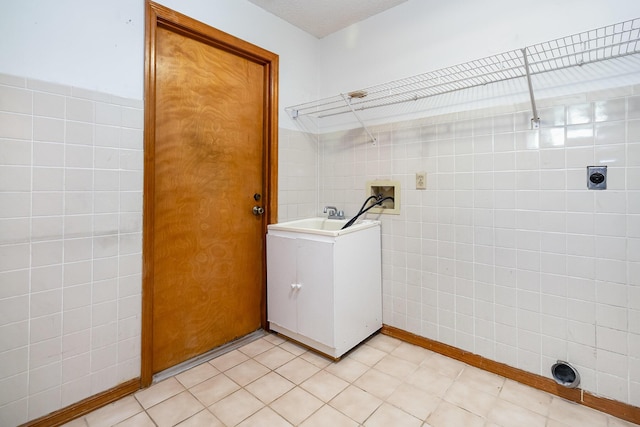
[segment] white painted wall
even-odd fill
[[[635,18],[640,17],[640,2],[633,0],[542,0],[534,2],[521,0],[493,0],[485,1],[453,0],[410,0],[387,11],[324,38],[320,44],[321,84],[321,98],[454,65],[580,32]]]
[[[0,73],[8,74],[97,91],[126,98],[139,99],[143,98],[144,60],[144,0],[115,0],[106,2],[75,0],[54,2],[43,0],[14,1],[0,0]],[[235,0],[193,1],[164,0],[159,3],[280,55],[280,122],[283,127],[295,128],[282,108],[293,103],[317,98],[318,84],[318,72],[317,53],[319,40],[248,2]]]
[[[24,1],[0,0],[0,72],[55,83],[103,92],[127,98],[142,99],[143,94],[144,32],[144,2],[127,0],[98,1],[66,0],[53,2],[44,0],[30,0]]]

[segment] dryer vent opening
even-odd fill
[[[578,371],[572,366],[567,362],[558,360],[551,368],[551,372],[554,379],[557,383],[563,386],[570,388],[575,388],[579,385],[580,381],[580,377]]]

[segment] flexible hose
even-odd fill
[[[344,225],[341,229],[342,230],[347,228],[354,224],[359,217],[374,207],[382,204],[385,200],[390,200],[394,201],[394,198],[390,196],[379,199],[375,196],[371,196],[366,199],[362,206],[357,214]],[[366,204],[372,199],[376,199],[376,202],[365,209]]]
[[[373,199],[373,200],[377,199],[377,196],[373,195],[366,199],[356,215],[356,216],[349,220],[341,229],[343,229],[347,228],[352,225],[359,216],[362,215],[364,209],[367,203]],[[372,205],[375,206],[375,205],[376,204]]]

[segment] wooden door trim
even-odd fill
[[[146,387],[151,384],[153,376],[153,300],[154,280],[153,273],[154,223],[155,215],[153,202],[155,193],[155,126],[156,76],[155,72],[156,32],[158,28],[165,28],[243,57],[262,65],[264,70],[265,103],[264,107],[265,115],[263,134],[264,150],[263,168],[264,172],[264,192],[263,197],[265,210],[264,233],[266,235],[266,225],[277,221],[278,97],[278,73],[279,57],[275,54],[149,0],[146,0],[145,27],[145,84],[143,222],[142,322],[141,333],[141,386]],[[267,329],[266,300],[266,261],[264,262],[261,316],[262,327]]]

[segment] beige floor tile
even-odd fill
[[[191,417],[183,421],[176,426],[180,427],[225,427],[223,423],[219,420],[208,410],[204,409]]]
[[[390,353],[400,346],[404,342],[396,338],[386,335],[381,334],[377,334],[365,342],[365,344],[385,352]]]
[[[283,365],[296,357],[295,355],[279,347],[275,347],[262,353],[255,357],[255,360],[267,367],[273,370]]]
[[[326,367],[325,370],[339,377],[348,382],[352,382],[354,381],[368,370],[370,368],[368,366],[351,358],[347,358],[331,364]]]
[[[307,349],[299,345],[294,342],[286,340],[285,342],[280,345],[281,348],[297,356],[299,356],[303,354],[308,351]]]
[[[439,397],[430,394],[414,386],[404,383],[399,386],[386,401],[419,419],[424,420],[437,408],[441,401]]]
[[[260,339],[97,410],[64,426],[67,427],[92,427],[109,426],[132,427],[172,426],[191,427],[251,426],[286,427],[301,425],[305,427],[401,426],[446,427],[630,427],[636,425],[562,399],[388,336],[377,335],[336,362],[274,334],[270,334]]]
[[[243,353],[238,350],[234,350],[209,361],[210,364],[220,371],[223,372],[249,359],[249,357]]]
[[[228,396],[209,407],[210,411],[227,426],[234,426],[246,419],[264,407],[264,404],[246,390],[241,389]]]
[[[504,383],[505,378],[477,368],[468,366],[461,373],[456,381],[465,384],[478,390],[495,396],[498,396]]]
[[[486,417],[489,412],[495,404],[497,397],[478,390],[466,384],[458,382],[454,382],[443,396],[443,399],[453,404],[469,411],[481,417]]]
[[[549,410],[552,400],[552,395],[516,382],[511,380],[506,380],[499,395],[501,399],[505,400],[538,413],[544,416],[548,415]]]
[[[278,346],[285,342],[286,340],[274,333],[271,333],[266,335],[262,338],[268,341],[274,345]]]
[[[441,355],[436,353],[433,353],[422,362],[422,366],[428,367],[442,375],[446,376],[453,379],[456,379],[467,365],[461,362]]]
[[[420,365],[427,357],[431,357],[434,353],[433,352],[415,345],[403,342],[398,345],[397,348],[390,352],[391,355],[415,364]]]
[[[148,388],[135,393],[135,397],[142,406],[143,408],[147,409],[163,401],[184,391],[185,388],[174,376],[158,383],[154,384]]]
[[[273,409],[286,419],[293,425],[298,425],[321,407],[324,403],[309,393],[298,387],[294,388],[273,402],[270,406]]]
[[[115,425],[115,427],[156,427],[156,425],[148,415],[146,412],[142,412]]]
[[[313,414],[299,426],[304,427],[357,427],[358,423],[338,411],[330,406],[325,405]]]
[[[367,392],[355,386],[351,385],[329,402],[330,405],[348,416],[352,419],[360,423],[364,422],[383,402],[382,400]]]
[[[534,412],[501,399],[497,399],[496,402],[487,415],[487,419],[503,427],[519,427],[523,426],[532,427],[545,427],[546,421],[546,417]]]
[[[270,370],[268,368],[252,359],[250,359],[226,371],[225,375],[241,386],[244,386],[267,374]]]
[[[452,378],[441,374],[434,370],[423,366],[416,371],[408,381],[411,384],[435,396],[442,397],[444,394],[454,381]]]
[[[252,358],[270,349],[274,348],[274,344],[268,340],[261,338],[243,346],[237,349],[249,357]]]
[[[269,404],[296,386],[294,384],[280,375],[274,372],[271,372],[245,387],[246,389],[264,403]]]
[[[320,371],[299,385],[304,389],[320,399],[324,402],[328,402],[339,393],[346,388],[350,384],[336,376],[325,371]]]
[[[607,416],[608,420],[608,427],[635,427],[639,424],[635,424],[615,417],[609,416]]]
[[[640,425],[640,424],[636,424],[611,416],[605,415],[609,423],[603,426],[612,427],[636,427]],[[546,427],[575,427],[579,426],[580,421],[577,421],[573,424],[566,424],[556,420],[549,418],[548,417]]]
[[[291,427],[292,425],[283,418],[269,407],[265,407],[254,414],[239,424],[238,427]]]
[[[171,427],[189,418],[205,408],[193,395],[185,391],[148,409],[147,412],[158,427]]]
[[[276,372],[296,384],[299,384],[309,378],[320,370],[318,367],[300,358],[296,358],[277,369]]]
[[[559,421],[553,419],[547,418],[547,422],[546,427],[571,427],[566,424],[562,423]]]
[[[380,360],[374,367],[376,369],[387,374],[404,381],[409,376],[418,369],[418,365],[391,355],[387,355]]]
[[[208,363],[203,363],[177,375],[175,377],[185,388],[189,388],[194,386],[218,374],[220,372],[214,367]]]
[[[350,354],[350,358],[358,361],[370,367],[374,366],[376,364],[384,357],[389,353],[378,349],[371,346],[365,344],[359,347]]]
[[[321,369],[325,368],[333,361],[326,357],[316,353],[312,351],[308,351],[299,356],[300,358],[316,366]]]
[[[419,427],[423,424],[421,420],[389,404],[384,403],[365,421],[364,426],[367,427],[387,427],[391,426],[414,427]]]
[[[549,407],[549,413],[548,417],[555,420],[570,426],[590,427],[605,426],[607,422],[607,418],[605,414],[602,413],[589,408],[554,396]]]
[[[382,372],[378,371],[375,369],[371,369],[356,380],[353,384],[383,400],[393,393],[396,388],[401,384],[400,380]]]
[[[85,417],[85,421],[89,427],[110,427],[135,415],[143,411],[143,409],[133,396],[128,396],[126,397],[92,412]]]
[[[470,427],[483,427],[485,423],[484,419],[470,412],[456,406],[443,400],[438,407],[426,420],[431,427],[455,427],[459,426]]]
[[[60,426],[61,427],[87,427],[87,424],[85,420],[85,417],[81,417],[73,420]]]
[[[191,388],[189,390],[203,405],[210,406],[241,388],[241,387],[223,374],[218,374],[218,375]]]

